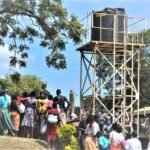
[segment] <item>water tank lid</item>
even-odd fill
[[[125,9],[123,8],[114,8],[106,7],[108,8],[104,8],[103,11],[108,13],[115,14],[117,12],[125,14],[123,13],[125,13]]]
[[[108,7],[103,9],[105,10],[103,11],[108,12],[113,12],[115,10],[112,8]]]
[[[125,13],[125,9],[123,8],[117,8],[115,9],[121,13]]]
[[[117,12],[125,14],[125,9],[123,8],[112,8],[109,7],[105,8],[103,10],[99,11],[94,11],[93,9],[92,13],[102,13],[115,14]]]

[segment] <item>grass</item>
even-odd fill
[[[25,138],[14,137],[6,136],[0,136],[0,150],[47,150],[47,143],[44,141],[35,139]]]

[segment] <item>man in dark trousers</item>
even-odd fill
[[[61,90],[59,89],[56,90],[56,95],[58,96],[54,97],[54,102],[59,105],[58,106],[60,109],[60,124],[65,124],[66,122],[66,115],[67,111],[69,108],[70,104],[66,97],[61,95]],[[67,103],[67,107],[65,107],[65,101]]]

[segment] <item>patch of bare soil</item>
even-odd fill
[[[24,138],[15,137],[5,136],[0,136],[0,150],[47,150],[47,143],[44,141],[36,139]]]

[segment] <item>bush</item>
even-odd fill
[[[57,134],[59,139],[61,143],[62,149],[65,150],[79,150],[79,147],[78,142],[75,136],[73,135],[76,133],[76,129],[73,125],[67,124],[60,126],[57,130]]]

